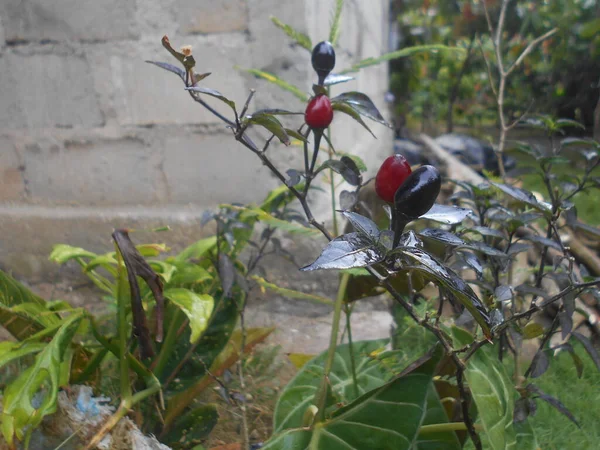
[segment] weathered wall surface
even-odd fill
[[[108,249],[111,230],[116,226],[140,227],[170,224],[174,231],[157,239],[179,246],[203,236],[196,222],[202,210],[222,202],[257,202],[277,183],[253,155],[234,141],[221,122],[190,99],[175,76],[143,62],[149,59],[173,62],[159,41],[167,33],[175,46],[192,45],[199,72],[213,72],[204,85],[217,89],[241,105],[252,87],[257,90],[254,108],[283,106],[301,111],[304,107],[293,96],[237,70],[233,66],[257,68],[277,74],[308,91],[314,79],[307,51],[290,45],[289,39],[269,22],[270,14],[310,35],[314,43],[327,37],[333,0],[1,0],[0,5],[0,266],[24,277],[41,277],[55,269],[46,260],[53,243],[63,242],[96,250]],[[346,1],[337,67],[386,52],[388,1]],[[334,142],[337,148],[362,155],[368,163],[391,151],[391,132],[373,123],[377,140],[345,118],[334,119]],[[386,114],[383,95],[387,87],[387,69],[383,66],[363,70],[357,80],[335,89],[366,91]],[[298,149],[274,145],[270,151],[281,168],[301,167]],[[315,210],[324,220],[327,202],[316,199]],[[217,104],[219,112],[230,113]]]

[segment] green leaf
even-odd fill
[[[260,221],[278,229],[295,234],[311,236],[320,235],[319,231],[313,228],[306,227],[297,223],[291,222],[277,218],[262,209],[254,207],[241,207],[230,205],[224,205],[227,207],[242,212],[240,218],[243,220],[254,217]]]
[[[307,363],[303,367],[284,389],[276,404],[273,420],[273,428],[275,432],[302,426],[304,412],[310,404],[318,390],[322,380],[325,361],[327,357],[327,350]],[[353,342],[359,394],[363,394],[382,385],[392,375],[370,354],[382,348],[389,342],[386,340],[374,340]],[[332,396],[327,407],[333,406],[337,402],[348,403],[356,399],[350,370],[351,364],[348,344],[344,344],[337,347],[330,377]]]
[[[340,30],[340,23],[342,10],[343,8],[344,0],[336,0],[336,3],[331,24],[329,37],[329,41],[334,47],[338,41]]]
[[[451,47],[443,45],[422,45],[420,46],[416,46],[404,48],[403,49],[388,53],[375,58],[367,58],[355,64],[350,68],[339,72],[342,74],[347,73],[356,72],[363,68],[379,64],[382,62],[389,61],[395,59],[406,57],[425,52],[431,52],[435,53],[440,52],[448,52],[465,53],[464,49],[456,47]]]
[[[59,316],[47,309],[46,302],[41,298],[31,292],[13,278],[0,270],[0,324],[18,340],[23,340],[46,328],[61,321]]]
[[[343,113],[348,115],[363,126],[374,138],[375,136],[370,129],[362,119],[358,111],[355,106],[349,103],[342,101],[333,101],[332,104],[332,110],[339,111]]]
[[[161,440],[174,448],[181,448],[182,443],[186,449],[191,445],[206,438],[217,424],[219,416],[216,404],[206,404],[189,411],[177,418],[170,430]]]
[[[263,278],[255,275],[250,278],[255,281],[262,287],[270,290],[285,297],[297,299],[307,300],[318,303],[332,305],[333,301],[328,298],[316,295],[290,289],[280,287],[274,284],[269,282]]]
[[[311,52],[313,47],[310,37],[304,34],[299,32],[289,25],[285,24],[275,17],[271,16],[270,18],[274,25],[281,29],[287,35],[291,38],[299,45]]]
[[[211,96],[220,100],[229,106],[235,113],[236,109],[235,102],[229,99],[222,94],[218,91],[210,88],[195,86],[191,87],[187,87],[186,90],[199,93],[204,94]]]
[[[460,450],[462,447],[454,430],[432,433],[419,433],[413,449],[418,450],[437,450],[441,449],[448,450]],[[427,396],[426,414],[421,425],[435,425],[448,423],[448,417],[442,404],[439,396],[432,382],[428,391]]]
[[[31,354],[40,352],[46,347],[47,343],[30,342],[20,343],[18,342],[4,341],[0,343],[0,367],[2,367],[10,362]]]
[[[584,23],[581,27],[579,31],[579,35],[584,39],[590,39],[596,37],[600,34],[600,18],[597,18]]]
[[[468,360],[465,372],[465,377],[474,400],[491,449],[496,450],[504,449],[516,446],[516,434],[513,425],[515,398],[516,392],[505,368],[492,353],[492,348],[482,347]],[[455,347],[462,347],[473,343],[473,336],[467,331],[453,326],[452,333]]]
[[[163,291],[163,295],[179,307],[185,313],[189,320],[189,324],[191,329],[190,343],[196,342],[207,327],[209,318],[210,318],[214,307],[214,298],[207,294],[197,294],[190,290],[182,288],[174,288]]]
[[[360,450],[368,448],[382,450],[407,450],[417,448],[419,430],[426,416],[428,395],[432,385],[432,377],[439,358],[431,358],[408,373],[397,377],[379,387],[370,390],[349,404],[335,411],[330,419],[316,424],[311,431],[301,430],[292,430],[273,437],[263,449],[268,450],[288,450],[292,448],[300,450]]]
[[[290,144],[290,140],[288,135],[285,129],[279,120],[275,116],[268,114],[260,113],[258,114],[254,114],[246,117],[247,124],[251,124],[261,126],[265,128],[279,139],[283,144],[288,145]]]
[[[60,379],[61,365],[65,352],[77,330],[83,314],[73,314],[64,320],[62,325],[53,338],[37,356],[34,364],[19,375],[4,391],[2,418],[2,432],[10,447],[15,436],[21,441],[27,430],[38,426],[46,415],[55,412]]]
[[[63,264],[72,259],[83,258],[93,258],[97,256],[95,253],[86,250],[82,248],[77,247],[73,247],[65,244],[58,244],[54,245],[53,249],[49,257],[50,260],[59,264]]]
[[[303,102],[308,102],[308,95],[299,88],[285,81],[270,73],[255,69],[248,69],[238,68],[238,69],[246,72],[268,81],[291,93]]]
[[[213,278],[213,276],[206,269],[195,264],[173,260],[171,264],[175,264],[176,270],[170,280],[169,285],[171,287],[188,287],[200,284]]]
[[[517,444],[516,449],[521,450],[539,450],[539,446],[535,432],[528,419],[522,422],[514,423],[514,427],[516,435],[516,442]]]
[[[175,260],[179,261],[183,261],[191,259],[201,259],[204,255],[215,247],[217,242],[217,236],[212,236],[207,238],[200,240],[189,246],[176,256]]]

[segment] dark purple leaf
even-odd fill
[[[370,129],[362,119],[360,114],[352,105],[345,102],[338,102],[332,101],[332,108],[334,111],[338,111],[348,115],[363,126],[374,138],[375,136]]]
[[[464,245],[463,247],[482,253],[486,255],[498,258],[508,258],[508,255],[503,252],[496,249],[481,242],[474,241]]]
[[[561,329],[561,334],[563,341],[567,337],[572,330],[573,326],[573,320],[571,315],[565,311],[561,311],[558,315],[560,325]]]
[[[533,394],[538,398],[540,398],[548,403],[559,411],[580,428],[580,425],[572,413],[568,410],[564,404],[554,397],[544,392],[536,386],[530,383],[526,388],[529,392]]]
[[[452,225],[461,223],[468,215],[472,214],[472,211],[468,209],[452,206],[434,204],[431,209],[420,217],[422,219],[432,220],[436,222]]]
[[[474,254],[466,252],[463,252],[462,254],[467,265],[475,271],[478,279],[482,279],[483,275],[483,267],[481,263],[477,257]]]
[[[152,61],[147,60],[146,63],[149,63],[155,65],[173,73],[174,73],[180,77],[184,82],[185,80],[185,71],[179,67],[173,65],[168,63]]]
[[[346,82],[353,80],[355,78],[351,76],[332,73],[330,73],[325,79],[324,84],[325,86],[329,86]]]
[[[326,168],[329,168],[343,177],[345,181],[354,186],[359,186],[362,181],[362,177],[356,165],[352,159],[348,157],[344,156],[339,160],[330,160],[326,161],[317,169],[317,173],[321,171]]]
[[[542,375],[546,372],[549,367],[549,359],[546,353],[542,348],[535,355],[529,368],[525,374],[526,377],[531,376],[532,378],[536,378]]]
[[[358,113],[375,121],[388,127],[391,127],[385,120],[373,102],[366,94],[360,92],[352,91],[343,93],[333,98],[332,102],[340,101],[351,105]]]
[[[123,258],[123,261],[127,270],[127,275],[130,287],[130,297],[133,321],[133,333],[138,339],[142,360],[154,356],[154,353],[152,346],[145,313],[142,302],[140,290],[137,279],[138,276],[143,279],[151,290],[156,302],[156,318],[157,326],[156,337],[157,341],[162,342],[164,305],[163,288],[160,278],[153,270],[137,249],[131,240],[126,230],[118,229],[113,232],[112,236]]]
[[[293,138],[303,142],[308,142],[307,138],[300,133],[296,130],[288,128],[285,128],[286,133],[291,137],[293,137]]]
[[[339,200],[340,208],[343,210],[351,210],[356,204],[358,200],[358,192],[352,192],[345,190],[340,192]]]
[[[226,97],[218,91],[213,89],[204,87],[195,86],[193,87],[187,87],[186,90],[200,93],[208,95],[218,99],[225,103],[234,111],[236,111],[236,107],[234,102]]]
[[[453,246],[461,246],[467,244],[462,239],[453,233],[443,230],[435,228],[428,228],[418,232],[419,236],[439,242],[446,245]]]
[[[372,243],[376,243],[380,235],[380,231],[377,226],[372,220],[357,213],[345,211],[342,211],[342,215],[347,219],[348,219],[356,231],[365,236],[371,239]]]
[[[491,334],[490,329],[491,321],[487,310],[484,305],[466,282],[454,272],[439,262],[432,256],[421,249],[402,247],[402,254],[408,261],[412,270],[420,272],[431,277],[460,303],[467,308],[477,322],[482,328],[486,337],[491,340]],[[409,262],[415,262],[418,264],[413,265]]]
[[[539,202],[532,193],[523,189],[516,187],[500,183],[491,182],[492,186],[493,185],[512,198],[536,209],[546,214],[550,214],[550,210],[548,206]]]
[[[329,242],[315,262],[302,268],[301,271],[310,271],[320,269],[345,269],[357,267],[365,267],[382,261],[385,256],[384,248],[373,242],[371,238],[358,232],[354,232],[341,236]]]
[[[482,226],[475,226],[467,229],[467,231],[473,231],[483,236],[500,238],[501,239],[505,239],[505,235],[500,230]]]
[[[290,187],[297,185],[301,180],[301,173],[294,169],[288,169],[286,172],[287,176],[288,174],[288,178],[286,181],[286,185]]]
[[[519,398],[515,403],[514,416],[513,423],[519,423],[523,422],[530,416],[534,416],[537,411],[537,407],[535,403],[532,399],[528,398]]]
[[[208,210],[206,210],[202,212],[200,223],[200,226],[203,227],[209,222],[214,219],[216,215],[214,211]]]
[[[220,252],[218,262],[218,270],[221,281],[224,296],[228,297],[234,284],[236,271],[233,263],[230,257],[226,254]]]
[[[577,372],[578,378],[582,378],[584,366],[583,362],[577,354],[571,344],[565,343],[552,348],[555,350],[559,349],[567,351],[571,357],[575,366]]]
[[[522,243],[512,243],[509,248],[507,252],[507,255],[512,256],[521,252],[529,250],[532,246],[528,244]]]
[[[505,303],[512,300],[513,296],[513,290],[511,286],[509,285],[499,285],[494,291],[494,297],[497,302]]]
[[[540,244],[546,247],[550,247],[559,251],[563,251],[559,243],[551,239],[544,237],[536,235],[531,235],[529,236],[525,236],[523,239]]]
[[[600,372],[600,357],[596,349],[588,338],[577,332],[573,332],[572,335],[574,337],[582,344],[589,355],[595,364]]]
[[[521,284],[515,288],[515,291],[523,296],[526,295],[532,295],[540,297],[545,299],[549,298],[549,294],[545,291],[543,289],[537,288],[533,286],[525,284]]]

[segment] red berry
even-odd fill
[[[375,189],[378,196],[383,200],[390,203],[394,201],[394,196],[397,190],[411,173],[412,171],[410,166],[406,159],[401,154],[396,154],[388,157],[382,164],[376,176],[375,183]]]
[[[329,126],[333,119],[333,109],[329,98],[324,94],[320,94],[310,100],[305,111],[305,121],[310,128],[315,129],[324,129]]]

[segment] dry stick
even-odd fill
[[[510,0],[502,0],[498,22],[495,31],[485,1],[482,3],[484,10],[489,32],[492,39],[496,61],[498,75],[499,77],[497,90],[493,87],[494,83],[492,77],[491,68],[480,42],[480,48],[487,67],[489,80],[496,97],[498,113],[500,125],[500,134],[498,146],[496,153],[498,161],[499,171],[502,178],[505,179],[505,171],[503,158],[503,154],[506,143],[507,134],[516,124],[520,122],[525,114],[511,124],[507,124],[504,112],[504,100],[508,76],[516,69],[533,50],[539,44],[553,35],[558,32],[558,28],[554,28],[546,33],[531,41],[512,64],[507,69],[505,66],[502,53],[502,37],[506,15],[507,8]]]

